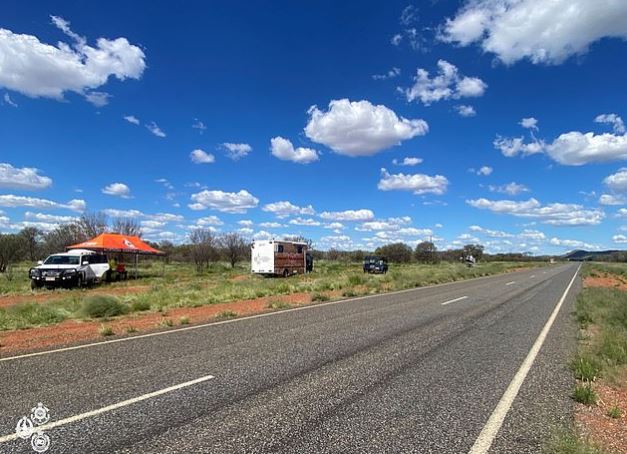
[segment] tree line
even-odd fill
[[[142,236],[141,224],[136,219],[124,218],[109,219],[103,212],[84,214],[74,222],[66,223],[46,232],[36,227],[26,227],[16,233],[0,233],[0,273],[4,273],[12,264],[25,261],[34,262],[54,253],[63,252],[67,246],[85,241],[105,232]],[[207,268],[215,261],[227,261],[233,268],[238,262],[250,260],[250,241],[237,232],[230,232],[217,235],[207,228],[196,228],[189,233],[188,241],[182,244],[175,244],[169,241],[154,242],[146,241],[150,245],[166,253],[166,260],[193,263],[199,271]],[[401,263],[417,262],[434,264],[442,261],[457,262],[470,255],[477,260],[512,260],[521,261],[537,259],[529,255],[516,253],[491,255],[485,253],[482,244],[470,244],[458,249],[439,251],[433,242],[425,241],[420,243],[413,249],[407,244],[400,242],[380,246],[374,251],[375,255],[387,257],[390,262]],[[342,251],[335,249],[321,251],[314,249],[312,240],[298,235],[285,240],[306,242],[316,260],[323,259],[350,262],[360,262],[368,255],[373,255],[372,251],[355,250],[351,251]]]

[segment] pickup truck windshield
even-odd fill
[[[79,256],[52,255],[45,260],[44,264],[49,265],[79,265]]]

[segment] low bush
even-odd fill
[[[573,394],[574,401],[587,405],[591,405],[596,404],[597,396],[591,385],[589,384],[576,384]]]
[[[81,310],[83,315],[90,318],[95,318],[112,317],[127,314],[130,310],[129,306],[121,302],[115,297],[107,295],[92,295],[84,299]]]
[[[292,307],[289,303],[281,301],[270,301],[267,307],[270,309],[276,309],[274,310],[282,309],[286,309]]]
[[[331,300],[329,299],[331,298],[327,295],[319,293],[312,294],[311,301],[316,302],[323,302]]]

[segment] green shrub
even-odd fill
[[[574,373],[576,379],[591,382],[600,377],[601,371],[601,366],[597,360],[590,356],[578,355],[571,363],[571,369]]]
[[[363,276],[361,275],[350,275],[348,279],[349,284],[355,286],[361,285],[363,284],[365,280]]]
[[[112,296],[106,295],[92,295],[84,299],[82,306],[82,312],[84,316],[92,318],[115,317],[113,316],[123,315],[129,312],[129,306],[121,302]]]
[[[161,320],[161,322],[157,325],[160,327],[172,327],[174,323],[173,322],[171,319],[167,319],[168,318]]]
[[[239,315],[236,312],[227,310],[219,313],[216,316],[217,319],[222,319],[220,320],[226,319],[230,319],[235,318]]]
[[[267,307],[270,309],[276,309],[274,310],[282,309],[286,309],[292,307],[289,303],[281,301],[270,301]]]
[[[590,384],[576,384],[573,394],[574,401],[587,405],[592,405],[596,403],[597,397],[595,392]]]
[[[115,333],[112,327],[110,326],[101,325],[101,326],[99,329],[99,333],[100,335],[105,337],[114,335]]]
[[[621,418],[622,414],[622,413],[621,409],[617,406],[612,406],[607,412],[607,416],[608,416],[613,419],[617,419]]]
[[[319,293],[315,293],[311,298],[311,301],[316,302],[325,302],[330,300],[330,297],[327,295]]]
[[[27,303],[22,303],[6,309],[0,308],[0,331],[4,330],[23,329],[38,326],[43,326],[62,322],[67,316],[66,312],[60,309],[47,304]]]
[[[542,450],[543,454],[604,454],[601,449],[587,441],[580,438],[575,434],[571,432],[563,430],[556,433],[552,436],[548,444]]]
[[[150,310],[151,306],[149,302],[145,300],[139,300],[131,303],[131,310],[134,312],[146,311]]]

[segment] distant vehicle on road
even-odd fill
[[[71,288],[72,287],[80,287],[100,281],[110,268],[106,255],[89,250],[81,249],[76,249],[63,253],[59,253],[51,255],[44,261],[39,261],[37,266],[30,269],[29,274],[32,289],[44,287],[50,288],[59,287]]]
[[[270,276],[281,276],[286,277],[296,274],[304,274],[313,271],[313,256],[308,252],[308,248],[306,243],[288,241],[262,240],[257,240],[252,243],[251,250],[251,267],[252,273]]]
[[[388,263],[386,257],[376,256],[366,256],[364,259],[363,269],[364,273],[377,274],[383,274],[387,273],[388,269]]]

